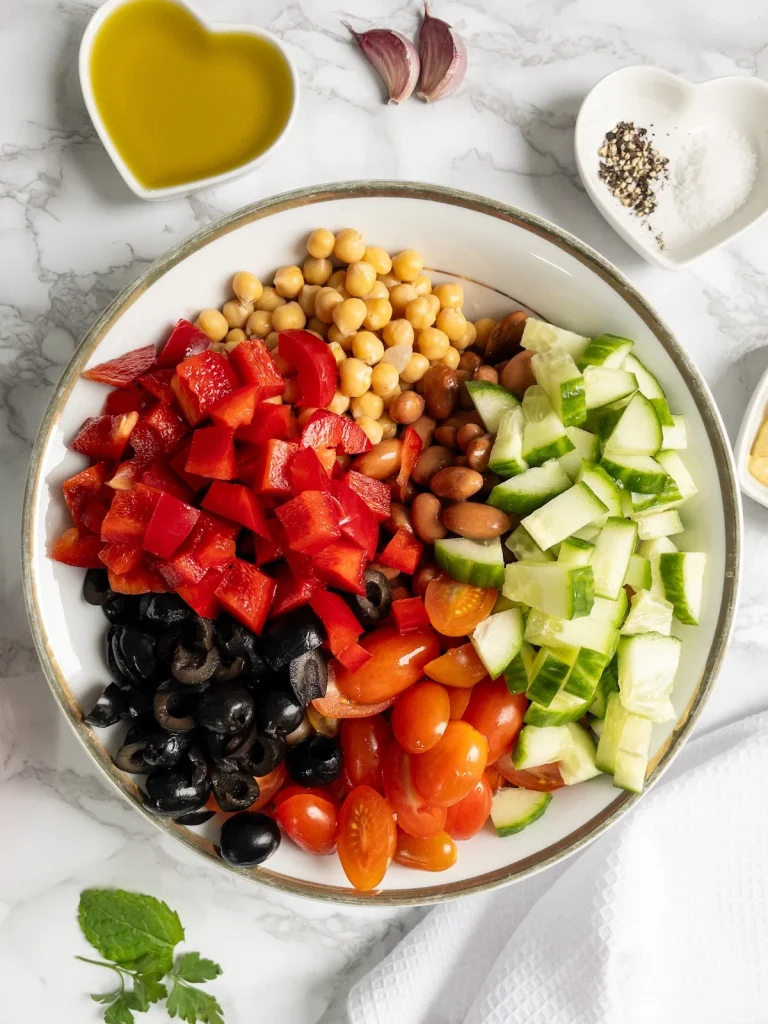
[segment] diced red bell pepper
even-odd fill
[[[230,428],[222,426],[212,426],[198,429],[193,433],[192,440],[185,467],[187,472],[213,479],[228,480],[236,477],[236,468],[234,444],[234,431]]]
[[[62,534],[53,544],[50,555],[52,559],[62,563],[81,568],[102,568],[103,565],[99,558],[99,553],[103,545],[99,536],[81,531],[76,527],[71,527]]]
[[[114,490],[125,491],[132,490],[142,475],[143,469],[135,460],[131,459],[120,463],[115,470],[111,478],[106,482],[106,486]]]
[[[378,546],[379,533],[378,524],[374,515],[357,494],[346,484],[341,480],[332,480],[330,487],[331,493],[339,504],[341,512],[339,523],[342,533],[364,550],[370,560],[374,559]]]
[[[146,414],[142,421],[153,428],[160,437],[163,453],[170,454],[175,451],[183,438],[189,433],[189,429],[178,414],[167,404],[159,403]]]
[[[147,392],[162,402],[169,405],[174,402],[175,396],[171,386],[171,381],[175,374],[175,367],[155,369],[150,372],[139,377],[136,383]]]
[[[422,598],[418,597],[396,599],[392,604],[391,613],[399,633],[404,633],[412,630],[430,627],[430,621]]]
[[[383,521],[389,518],[391,506],[391,493],[389,487],[383,482],[376,480],[354,470],[349,470],[343,479],[353,492],[358,495],[379,521]]]
[[[100,499],[102,490],[106,480],[107,469],[103,463],[98,463],[65,480],[62,485],[64,499],[75,525],[80,525],[82,521],[82,514],[88,502]]]
[[[341,535],[338,523],[339,516],[338,507],[329,492],[315,490],[305,492],[282,505],[276,511],[276,515],[284,527],[290,548],[295,551],[314,554]]]
[[[191,438],[189,443],[185,442],[177,453],[168,462],[169,467],[191,488],[193,492],[197,492],[210,483],[206,478],[193,473],[188,473],[185,469],[191,443]]]
[[[401,500],[405,500],[406,489],[416,462],[423,448],[422,438],[412,426],[407,426],[402,438],[401,459],[401,466],[396,479],[397,484],[400,489]]]
[[[399,527],[378,558],[378,562],[383,565],[411,575],[415,572],[425,546],[419,541],[405,528]]]
[[[262,537],[271,539],[270,529],[266,516],[253,491],[240,484],[233,484],[215,480],[208,491],[202,503],[202,507],[216,514],[248,528]]]
[[[235,540],[216,533],[212,533],[205,536],[195,549],[195,556],[201,566],[205,568],[230,563],[236,556],[237,546]]]
[[[276,587],[275,581],[251,564],[236,558],[231,565],[215,593],[222,606],[236,619],[256,634],[260,634],[264,626]]]
[[[350,672],[354,672],[363,667],[372,657],[371,653],[354,641],[337,656],[339,662]]]
[[[140,483],[131,491],[116,491],[109,511],[102,524],[101,540],[110,541],[129,544],[141,544],[147,527],[154,511],[155,506],[163,493]]]
[[[227,358],[219,352],[205,351],[186,359],[176,367],[177,378],[188,388],[189,393],[196,399],[201,415],[206,416],[214,404],[219,400],[241,386],[236,373]]]
[[[338,447],[339,453],[353,455],[360,454],[371,450],[372,444],[369,438],[358,424],[353,420],[348,417],[342,417],[343,422],[342,431],[342,439]]]
[[[339,595],[332,592],[324,592],[312,598],[309,603],[312,609],[321,621],[326,631],[326,645],[334,656],[337,656],[360,637],[364,631],[362,626],[344,599]]]
[[[328,544],[320,551],[313,556],[313,564],[315,571],[320,578],[334,587],[362,595],[366,593],[364,575],[367,559],[366,553],[358,545],[343,539]]]
[[[151,344],[144,347],[136,349],[116,358],[97,365],[85,371],[82,376],[90,380],[110,385],[117,388],[133,388],[136,378],[150,369],[155,362],[156,354],[155,346]]]
[[[257,494],[281,497],[289,497],[291,493],[290,480],[288,474],[288,469],[291,458],[298,449],[297,443],[278,440],[269,440],[261,450],[254,475],[253,487]]]
[[[261,340],[242,341],[230,354],[230,361],[244,384],[259,386],[259,401],[282,395],[285,386],[285,382],[268,350]]]
[[[175,399],[179,406],[185,419],[190,426],[194,427],[203,422],[205,418],[205,414],[202,410],[196,397],[191,391],[188,385],[175,374],[171,380],[170,386]]]
[[[340,467],[337,461],[336,453],[333,449],[321,447],[320,448],[312,449],[324,467],[329,477],[339,474]]]
[[[135,411],[142,412],[148,401],[148,395],[136,388],[128,388],[124,389],[116,389],[110,392],[106,398],[103,411],[105,415],[119,415]]]
[[[228,426],[234,429],[250,424],[255,412],[259,394],[259,388],[255,385],[249,385],[237,389],[221,398],[210,407],[210,415],[213,423]]]
[[[82,510],[81,521],[83,527],[90,532],[100,535],[102,523],[108,512],[108,506],[100,501],[94,499],[87,502]]]
[[[163,578],[155,568],[146,564],[141,564],[124,574],[117,574],[108,570],[108,578],[111,589],[117,593],[130,594],[141,594],[151,592],[167,592],[169,588]]]
[[[235,555],[235,539],[240,530],[239,526],[206,512],[202,512],[193,531],[177,551],[173,558],[162,563],[158,568],[170,586],[175,589],[180,586],[195,585],[201,581],[209,568],[231,562]]]
[[[309,603],[313,596],[324,589],[324,585],[311,569],[300,576],[296,576],[288,566],[281,566],[278,570],[275,577],[276,587],[274,596],[269,613],[269,618],[274,618]]]
[[[179,500],[166,492],[162,492],[160,498],[155,506],[152,516],[145,532],[142,544],[143,548],[163,559],[169,559],[188,536],[196,524],[200,514],[199,510]]]
[[[291,483],[291,490],[294,496],[302,493],[307,490],[328,490],[331,482],[329,475],[313,448],[302,448],[293,455],[290,463],[288,472]]]
[[[301,447],[318,448],[335,448],[341,444],[343,436],[344,417],[324,409],[317,409],[308,419],[301,433]]]
[[[142,547],[137,544],[127,544],[111,542],[103,545],[99,555],[100,559],[107,568],[117,575],[122,575],[131,571],[141,562],[143,555]]]
[[[297,369],[297,379],[300,396],[295,404],[301,407],[323,407],[330,403],[336,390],[339,377],[335,359],[327,344],[309,331],[292,329],[279,332],[278,353]]]
[[[193,490],[173,472],[159,460],[150,465],[141,475],[141,482],[150,487],[169,493],[183,502],[191,503],[194,495]]]
[[[145,421],[139,421],[131,432],[130,443],[133,450],[133,460],[137,466],[144,468],[157,459],[163,452],[163,442],[157,431]]]
[[[256,406],[251,422],[244,426],[240,426],[236,431],[236,440],[252,444],[261,444],[271,439],[287,439],[291,417],[290,405],[276,405],[269,403],[263,403]]]
[[[211,342],[207,335],[198,327],[185,319],[179,319],[157,357],[157,367],[175,367],[181,362],[193,355],[207,350],[210,346]]]
[[[254,541],[254,561],[257,566],[268,564],[283,558],[283,550],[280,544],[271,537],[268,539],[255,534]]]
[[[138,411],[113,416],[109,415],[88,418],[84,422],[75,438],[70,444],[70,448],[85,455],[95,462],[101,461],[116,462],[121,457],[139,417]]]
[[[178,586],[176,590],[177,594],[201,617],[213,619],[217,617],[221,609],[221,604],[214,594],[229,570],[229,565],[210,568],[198,583]]]

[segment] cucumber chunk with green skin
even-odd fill
[[[599,464],[583,461],[577,475],[577,482],[583,482],[601,500],[606,507],[606,512],[591,525],[602,527],[610,516],[622,516],[621,492],[614,479]]]
[[[624,581],[624,584],[629,586],[636,590],[649,590],[652,584],[651,569],[650,563],[648,559],[642,555],[635,553],[631,556],[630,561]]]
[[[499,837],[505,837],[519,833],[542,816],[551,802],[553,795],[549,792],[540,792],[510,787],[504,787],[493,795],[490,816]]]
[[[589,727],[592,732],[598,739],[598,744],[604,728],[604,719],[595,717],[590,715]]]
[[[593,699],[603,672],[609,659],[598,652],[582,647],[578,653],[563,687],[563,692],[574,696],[589,703]]]
[[[531,645],[523,641],[519,652],[506,668],[503,674],[509,693],[524,693],[528,688],[535,658],[535,653]]]
[[[687,435],[685,417],[681,415],[672,415],[673,424],[670,426],[662,424],[662,449],[687,449]]]
[[[637,524],[622,518],[610,517],[606,522],[596,542],[590,563],[593,569],[595,580],[595,596],[616,600],[624,585],[624,581],[631,557],[634,552],[638,531]]]
[[[559,461],[571,480],[575,482],[582,461],[597,462],[600,457],[600,441],[596,435],[580,427],[568,426],[565,431],[574,446],[574,450],[559,457]]]
[[[520,406],[519,398],[500,385],[485,381],[467,381],[466,386],[476,410],[480,416],[488,432],[496,434],[503,415],[507,412]]]
[[[692,552],[668,552],[659,554],[659,575],[666,599],[673,605],[675,617],[683,624],[698,625],[700,616],[703,592],[703,580],[707,562],[707,554]]]
[[[501,589],[504,583],[504,567],[503,554],[499,538],[487,541],[476,541],[465,538],[449,538],[435,541],[434,550],[436,563],[455,580],[483,587]]]
[[[545,613],[561,618],[572,619],[588,615],[594,602],[593,583],[593,574],[590,566],[571,568],[553,563],[530,563],[518,562],[506,566],[503,590],[504,595],[512,600],[518,601]]]
[[[522,457],[523,434],[525,422],[522,410],[519,406],[505,412],[501,417],[496,438],[490,454],[488,468],[504,479],[520,474],[529,468],[528,464]]]
[[[651,581],[650,590],[656,597],[665,598],[665,593],[664,585],[659,572],[659,558],[662,553],[671,553],[679,551],[676,545],[668,537],[662,537],[654,540],[641,542],[639,546],[639,554],[649,560],[651,572]]]
[[[539,561],[543,562],[554,561],[555,557],[552,552],[542,550],[530,536],[524,528],[519,525],[510,534],[505,542],[505,546],[512,552],[518,561]]]
[[[513,608],[508,610],[494,613],[480,622],[471,635],[470,640],[474,649],[492,679],[500,677],[510,663],[520,651],[523,640],[524,623],[520,608]]]
[[[651,402],[640,393],[636,393],[624,410],[605,442],[604,453],[614,455],[655,455],[662,448],[662,429],[656,412]]]
[[[543,505],[557,495],[571,487],[571,482],[567,474],[557,460],[554,459],[539,467],[532,468],[495,486],[487,500],[487,503],[506,512],[520,516],[527,515]]]
[[[522,524],[531,536],[542,549],[547,550],[571,535],[573,531],[589,524],[607,512],[607,507],[585,483],[579,482],[523,519]]]
[[[678,638],[657,633],[645,633],[620,638],[617,651],[618,659],[619,688],[623,705],[627,710],[657,722],[664,722],[675,718],[675,711],[670,698],[680,658],[681,642]]]
[[[627,398],[635,393],[639,388],[634,374],[623,369],[608,368],[600,366],[587,366],[583,372],[585,391],[585,403],[588,411],[600,409]]]
[[[631,351],[634,344],[632,340],[610,334],[604,334],[590,340],[589,344],[578,362],[579,369],[584,370],[588,365],[601,366],[608,368],[621,368],[626,357]]]
[[[574,532],[571,539],[577,539],[585,541],[593,545],[600,533],[600,527],[593,525],[588,525]]]
[[[642,793],[647,769],[652,731],[652,724],[649,719],[630,713],[623,707],[619,694],[612,694],[608,699],[604,723],[596,753],[596,764],[603,771],[614,775],[614,786],[636,793]]]
[[[594,544],[575,537],[569,537],[562,542],[557,558],[557,563],[573,567],[583,566],[589,564],[592,553],[594,549]]]
[[[671,450],[661,450],[656,457],[656,460],[662,467],[671,479],[682,499],[686,500],[695,495],[698,489],[690,473],[678,452]]]
[[[624,360],[623,369],[634,374],[636,378],[639,391],[652,402],[656,411],[662,426],[673,426],[673,421],[665,394],[657,379],[634,354],[630,353]]]
[[[557,762],[565,785],[573,785],[601,774],[595,763],[596,745],[586,729],[575,723],[559,726],[538,727],[526,724],[521,731],[513,755],[513,761],[517,770],[525,770]]]
[[[628,611],[629,603],[626,593],[623,588],[615,600],[602,597],[595,597],[591,617],[598,621],[603,621],[618,629],[625,619]]]
[[[618,629],[610,623],[589,617],[570,620],[532,610],[527,617],[524,640],[537,646],[547,645],[556,649],[577,647],[581,644],[610,658],[615,652],[619,636]]]
[[[641,541],[656,539],[660,537],[677,535],[685,531],[679,514],[675,509],[650,513],[637,518],[638,537]]]
[[[606,710],[608,697],[614,692],[618,693],[619,686],[618,681],[618,660],[615,655],[609,662],[602,674],[599,681],[592,701],[589,708],[589,713],[600,719],[604,717]]]
[[[603,409],[597,410],[589,415],[585,425],[585,429],[594,434],[598,439],[600,445],[604,444],[621,417],[623,410],[631,399],[629,398],[619,407],[614,407],[610,406]]]
[[[644,455],[614,455],[604,454],[600,464],[606,472],[628,490],[646,494],[657,494],[663,491],[670,481],[670,477],[662,466],[650,456]]]
[[[555,412],[565,426],[576,426],[586,420],[585,384],[584,379],[571,355],[558,349],[553,349],[548,352],[534,354],[531,365],[536,382],[544,389]]]
[[[523,437],[522,456],[529,466],[539,466],[551,459],[556,459],[575,448],[568,436],[564,425],[552,406],[544,389],[537,385],[530,385],[523,398],[522,407],[525,418]]]
[[[580,358],[588,346],[590,339],[560,328],[535,318],[529,317],[526,322],[521,340],[521,346],[525,349],[535,352],[547,352],[554,348],[560,349],[568,353],[576,360]]]
[[[589,701],[581,699],[561,689],[547,707],[534,702],[529,705],[524,716],[524,723],[539,726],[557,726],[577,721],[585,715],[589,705]]]
[[[526,691],[526,698],[546,708],[558,693],[568,674],[577,653],[572,650],[563,650],[555,651],[543,646],[536,655],[532,666],[530,682]]]
[[[649,632],[656,632],[666,635],[670,635],[674,608],[670,602],[654,595],[647,590],[640,590],[632,597],[630,611],[620,630],[621,635],[634,635]]]

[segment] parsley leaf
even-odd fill
[[[123,992],[106,1010],[104,1016],[105,1024],[135,1024],[135,1019],[132,1010],[141,1010],[134,993],[130,992]]]
[[[145,1012],[152,1003],[158,1002],[166,998],[167,994],[167,990],[164,984],[162,984],[162,974],[147,974],[134,976],[133,987],[133,991],[142,1006],[138,1008]]]
[[[172,1018],[178,1015],[180,1019],[191,1024],[198,1022],[202,1024],[225,1024],[221,1015],[222,1009],[214,997],[199,989],[190,987],[182,982],[174,980],[173,987],[166,1004],[168,1014]]]
[[[164,903],[148,895],[132,893],[121,890],[89,889],[81,893],[78,916],[81,928],[86,939],[106,959],[119,962],[134,961],[149,954],[161,955],[171,953],[174,946],[184,938],[184,932],[177,914]]]
[[[213,980],[222,973],[220,966],[211,960],[202,957],[196,952],[192,952],[181,955],[172,974],[188,982],[201,982]]]

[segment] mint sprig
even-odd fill
[[[177,914],[164,903],[150,896],[120,890],[88,889],[81,894],[78,916],[83,936],[105,959],[97,960],[77,956],[79,960],[109,969],[117,975],[119,986],[113,991],[91,995],[94,1001],[104,1005],[104,1024],[135,1024],[135,1012],[145,1012],[153,1004],[165,1000],[168,1016],[193,1024],[224,1024],[221,1005],[209,993],[196,987],[197,983],[214,980],[221,972],[219,965],[195,952],[184,953],[174,958],[175,946],[184,939],[184,930]]]

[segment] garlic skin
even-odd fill
[[[425,1],[424,19],[419,34],[419,48],[421,64],[421,73],[417,95],[427,102],[433,102],[451,95],[460,85],[466,73],[467,61],[466,47],[463,41],[448,23],[431,15]]]
[[[419,78],[420,68],[419,55],[413,43],[400,33],[387,29],[375,29],[360,33],[356,32],[349,24],[344,23],[358,43],[365,57],[380,75],[388,90],[388,102],[398,104],[409,98],[413,91]]]

